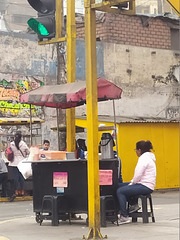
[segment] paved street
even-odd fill
[[[68,222],[60,222],[59,226],[51,226],[51,221],[44,221],[41,226],[36,223],[33,208],[32,201],[18,201],[13,202],[0,202],[0,240],[33,240],[37,240],[41,239],[46,240],[78,240],[82,239],[83,235],[87,236],[89,230],[85,223],[86,215],[82,215],[84,220],[74,220],[70,226]],[[143,239],[164,240],[179,240],[179,191],[169,191],[165,192],[155,191],[152,195],[156,222],[154,223],[143,224],[139,218],[138,223],[131,223],[119,226],[109,223],[106,228],[101,228],[101,233],[103,236],[107,235],[109,240],[139,240]]]

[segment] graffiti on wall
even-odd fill
[[[12,77],[13,78],[9,80],[9,74],[8,76],[8,80],[5,79],[6,76],[2,76],[5,78],[1,79],[0,80],[0,116],[3,117],[29,117],[30,113],[30,105],[28,104],[22,104],[19,102],[20,94],[22,94],[31,90],[35,89],[40,86],[43,85],[43,82],[37,79],[22,79],[16,78],[15,80],[13,75]],[[40,117],[42,113],[41,107],[35,106],[31,106],[33,116],[38,116]]]
[[[7,100],[11,99],[17,101],[18,101],[20,93],[16,90],[14,89],[8,89],[1,87],[0,88],[0,100]]]
[[[14,116],[29,117],[30,113],[29,108],[30,110],[30,105],[28,104],[13,103],[9,103],[6,101],[0,101],[0,115],[1,117],[10,116]],[[37,116],[40,115],[40,111],[41,112],[39,107],[36,107],[32,105],[31,108],[32,114],[33,116]]]

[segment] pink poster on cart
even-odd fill
[[[66,172],[53,172],[53,187],[67,187],[68,185],[68,173]]]
[[[99,170],[99,185],[112,185],[113,181],[112,183],[113,170]]]

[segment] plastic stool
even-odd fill
[[[68,218],[71,225],[71,214],[69,213],[67,213],[67,199],[62,195],[46,195],[43,197],[42,206],[42,210],[40,213],[40,215],[38,221],[40,224],[41,225],[44,219],[45,220],[51,220],[52,222],[52,226],[57,226],[59,223],[59,219],[66,221]]]
[[[154,217],[152,201],[151,194],[147,194],[149,195],[141,195],[135,196],[139,199],[141,199],[142,206],[142,210],[141,212],[137,211],[133,213],[131,213],[130,212],[129,217],[132,217],[132,222],[137,222],[137,218],[141,217],[143,219],[143,223],[148,223],[149,221],[149,217],[153,218],[152,219],[152,222],[155,222],[155,217]],[[148,203],[148,199],[149,199],[150,211],[148,211],[148,206],[147,208]]]
[[[58,217],[57,200],[58,196],[49,195],[45,195],[43,198],[42,205],[42,212],[40,214],[40,225],[42,224],[43,220],[51,220],[52,222],[52,226],[57,226],[59,224]],[[49,215],[45,214],[43,213],[49,213]]]
[[[58,219],[58,215],[57,200],[59,196],[47,195],[46,194],[43,198],[42,205],[42,212],[40,214],[40,225],[42,224],[43,220],[51,220],[52,222],[52,226],[58,226],[59,222]],[[49,215],[45,214],[43,213],[49,213]]]
[[[101,223],[101,227],[106,227],[106,221],[108,220],[112,222],[113,222],[117,221],[117,225],[118,225],[118,215],[116,207],[116,203],[114,198],[113,195],[109,195],[105,196],[100,196],[100,209]]]

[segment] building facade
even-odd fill
[[[115,101],[116,114],[117,118],[121,116],[142,119],[152,118],[157,120],[163,118],[168,122],[175,121],[179,122],[179,71],[180,65],[179,36],[179,21],[168,16],[148,16],[141,15],[133,16],[115,15],[104,13],[97,13],[97,61],[98,77],[103,77],[121,87],[123,91],[122,99]],[[37,43],[37,36],[34,34],[28,34],[23,30],[16,28],[12,25],[10,20],[6,20],[9,25],[9,30],[0,32],[0,84],[1,89],[0,104],[0,112],[1,116],[28,116],[29,112],[28,107],[19,105],[18,98],[19,94],[27,91],[44,84],[57,84],[57,56],[56,45],[51,45],[39,46]],[[76,68],[76,79],[85,80],[85,53],[84,30],[84,16],[80,14],[77,20]],[[57,125],[55,109],[35,109],[34,114],[39,117],[43,116],[46,120],[42,128],[42,139],[50,139],[52,146],[57,149],[57,134],[50,129]],[[144,135],[137,135],[138,137],[149,138],[155,142],[156,149],[158,147],[158,142],[163,143],[164,141],[161,134],[150,135],[154,130],[138,125],[141,133],[143,131]],[[113,116],[113,111],[112,102],[98,103],[98,110],[99,116]],[[86,106],[76,108],[76,116],[82,116],[86,115]],[[177,146],[177,140],[178,128],[176,128],[175,137],[171,136],[171,144]],[[127,138],[126,142],[127,147],[122,151],[129,151]],[[172,164],[179,161],[177,154]],[[66,60],[66,47],[62,50],[65,51],[64,58]],[[170,147],[168,145],[163,145],[162,148]],[[27,26],[23,19],[25,29]],[[156,129],[161,127],[154,125]],[[132,141],[137,141],[134,137]],[[120,140],[119,145],[123,142]]]
[[[98,42],[102,45],[103,57],[103,74],[97,77],[104,77],[113,82],[123,89],[122,99],[116,102],[116,112],[118,116],[149,117],[157,118],[160,117],[170,119],[179,119],[179,71],[180,67],[179,36],[179,21],[177,20],[165,17],[129,16],[114,14],[109,14],[105,13],[98,16],[97,21],[96,35]],[[110,103],[99,103],[99,115],[107,115],[112,114],[112,107]],[[83,19],[81,23],[77,24],[77,38],[84,39],[84,24]],[[85,114],[85,107],[82,107],[80,114]]]

